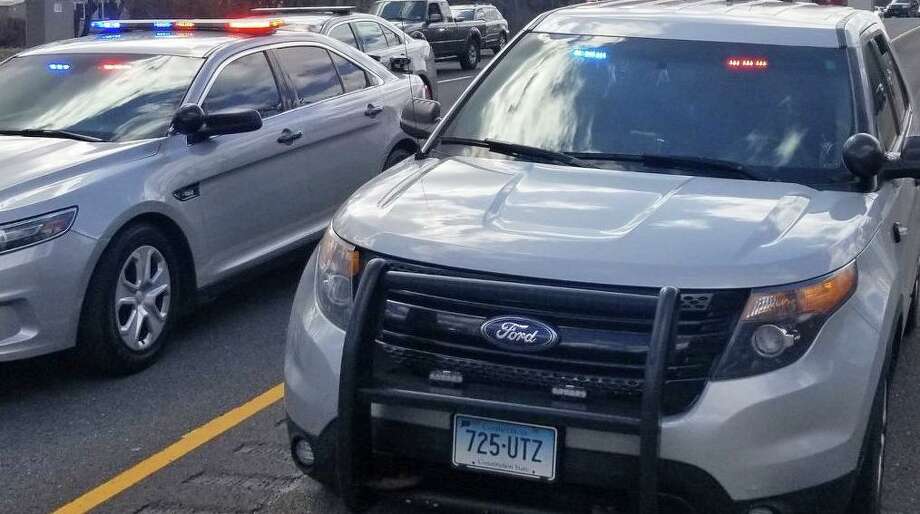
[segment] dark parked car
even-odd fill
[[[477,21],[486,25],[480,29],[483,40],[483,48],[489,48],[496,54],[508,43],[510,31],[508,22],[497,8],[491,5],[456,5],[451,7],[454,18],[457,22]]]
[[[920,2],[917,0],[894,0],[885,8],[884,15],[886,17],[916,17],[920,12]]]
[[[463,69],[475,69],[480,60],[481,51],[486,45],[483,36],[487,23],[481,20],[463,21],[455,20],[449,4],[444,0],[387,0],[377,2],[374,14],[394,23],[414,38],[426,39],[431,45],[436,57],[457,57]]]

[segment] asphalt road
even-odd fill
[[[192,430],[280,383],[284,336],[291,303],[306,255],[299,255],[289,264],[282,265],[225,292],[185,320],[158,364],[142,374],[117,380],[98,378],[80,369],[66,354],[9,364],[0,364],[0,513],[40,513],[54,510],[183,437]],[[337,500],[295,470],[288,455],[281,405],[276,404],[104,503],[97,512],[137,512],[145,514],[187,514],[260,512],[344,513]],[[920,340],[906,342],[893,390],[885,510],[893,514],[920,513],[920,411],[914,407],[920,402]],[[452,104],[474,75],[452,62],[440,63],[440,98],[446,107]],[[908,77],[920,99],[920,31],[895,41]],[[892,34],[903,34],[919,26],[914,20],[893,20],[889,26]],[[379,513],[395,509],[383,506]]]

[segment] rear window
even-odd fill
[[[623,167],[623,162],[604,162],[604,154],[675,156],[720,160],[740,164],[760,178],[820,185],[851,183],[854,179],[842,164],[842,145],[854,131],[853,98],[845,49],[563,35],[531,34],[523,38],[493,69],[447,125],[443,135],[477,140],[494,139],[597,158],[598,166]],[[457,147],[457,151],[474,152],[479,150]]]

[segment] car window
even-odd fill
[[[457,21],[469,21],[473,20],[474,16],[473,10],[469,9],[452,9],[453,18]]]
[[[364,51],[369,53],[377,50],[386,49],[388,46],[386,39],[381,29],[380,25],[374,22],[359,22],[355,24],[356,32],[362,43]]]
[[[867,68],[867,76],[869,84],[869,90],[874,106],[874,115],[879,139],[885,148],[891,148],[898,136],[898,128],[892,100],[889,94],[887,85],[883,75],[881,64],[873,44],[869,42],[864,48]]]
[[[337,26],[329,32],[329,36],[357,49],[359,49],[358,43],[350,24],[345,23]]]
[[[291,79],[298,98],[298,105],[307,105],[343,94],[343,88],[332,62],[328,51],[322,48],[303,46],[280,48],[276,52],[279,62],[284,70]]]
[[[903,119],[909,103],[909,96],[904,82],[896,64],[892,51],[886,39],[880,35],[875,38],[881,57],[881,62],[882,66],[890,93],[894,101],[894,109],[900,125],[904,124]]]
[[[14,58],[0,65],[0,130],[11,131],[30,129],[63,130],[107,141],[132,141],[166,136],[173,117],[204,60],[195,58],[161,55],[131,54],[63,54],[25,56]]]
[[[428,15],[429,19],[433,16],[443,15],[439,4],[431,3],[428,7]]]
[[[389,47],[395,47],[403,45],[402,37],[401,39],[395,32],[384,26],[381,26]]]
[[[211,113],[235,109],[255,109],[265,118],[282,112],[282,100],[275,79],[264,52],[258,52],[234,60],[223,69],[213,84],[203,104],[204,111]]]
[[[388,20],[399,21],[423,21],[425,18],[427,1],[382,1],[377,3],[375,11],[376,15]]]
[[[334,53],[331,55],[345,88],[345,92],[351,92],[367,88],[370,84],[367,74],[364,70],[350,61]]]

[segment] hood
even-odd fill
[[[444,160],[408,161],[365,187],[345,205],[333,224],[337,233],[346,240],[379,253],[425,263],[512,275],[597,284],[652,287],[671,285],[683,288],[745,288],[784,284],[810,279],[837,269],[853,259],[874,235],[880,218],[878,194],[823,192],[795,184],[576,168],[521,162],[460,157]]]
[[[79,179],[79,174],[89,169],[97,169],[114,161],[123,162],[151,155],[159,144],[155,142],[103,143],[86,142],[63,139],[30,137],[0,136],[0,160],[3,164],[0,170],[0,211],[15,207],[18,199],[26,195],[32,201],[36,200],[36,187],[47,193],[56,183],[68,191],[78,186],[73,181]]]

